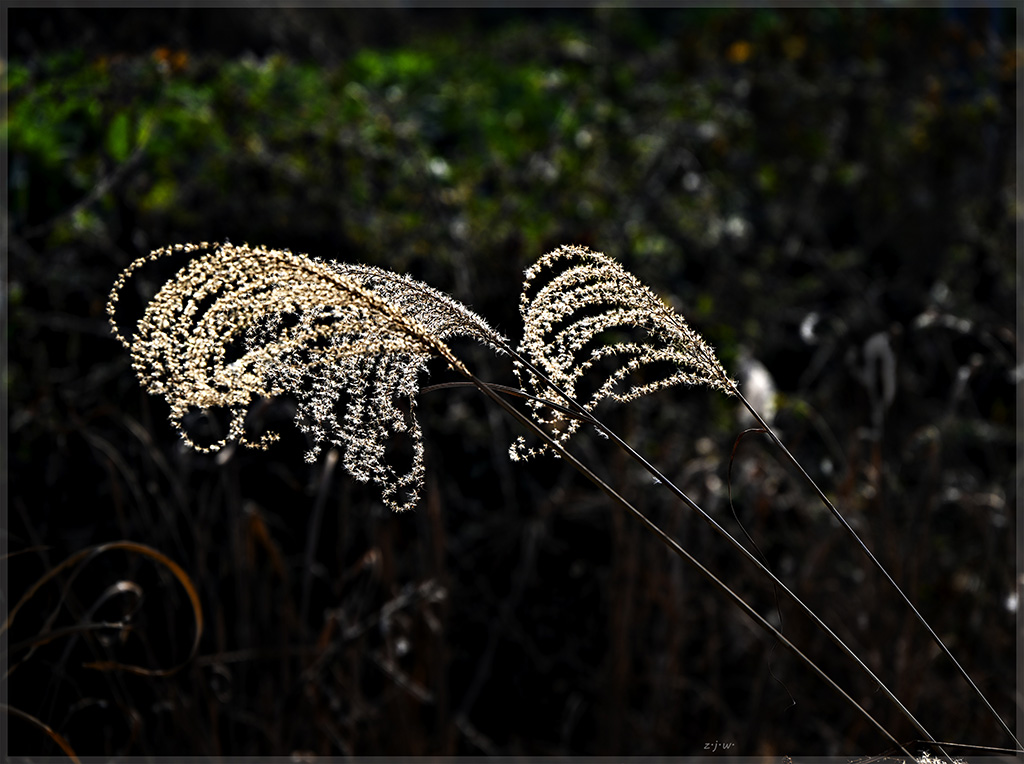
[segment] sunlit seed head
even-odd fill
[[[263,449],[278,438],[274,432],[251,437],[244,424],[252,404],[259,399],[289,394],[297,399],[296,424],[313,443],[305,458],[313,461],[324,444],[340,447],[344,466],[355,478],[379,485],[386,503],[398,511],[416,504],[424,474],[422,438],[413,403],[428,359],[440,355],[455,369],[466,370],[444,342],[452,336],[468,336],[496,347],[508,342],[457,301],[416,281],[378,269],[324,262],[281,249],[206,243],[160,248],[130,264],[115,281],[107,306],[114,335],[132,353],[132,366],[144,388],[167,399],[171,420],[187,444],[206,453],[233,441]],[[129,340],[116,322],[119,297],[129,278],[149,261],[176,254],[193,255],[150,301]],[[194,409],[223,409],[230,416],[226,435],[215,443],[196,444],[185,430],[184,418]],[[397,468],[389,457],[387,443],[399,433],[411,443],[408,466]]]

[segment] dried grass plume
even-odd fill
[[[581,246],[565,245],[547,254],[527,270],[520,306],[525,332],[518,352],[589,412],[605,398],[626,403],[654,391],[679,384],[706,385],[732,395],[735,387],[710,346],[684,319],[612,258]],[[565,404],[535,372],[519,363],[516,369],[524,388],[541,400],[530,402],[534,418],[547,428],[562,443],[577,431],[582,421],[540,401]],[[521,437],[511,447],[513,459],[524,458],[546,450],[529,448]],[[590,391],[580,391],[584,381]]]
[[[492,345],[506,342],[480,318],[448,296],[416,281],[370,267],[329,263],[285,251],[256,247],[200,243],[161,248],[132,263],[117,279],[107,305],[114,334],[131,353],[134,369],[145,390],[164,396],[170,407],[170,419],[185,441],[201,452],[215,450],[232,441],[263,448],[278,437],[272,432],[253,439],[246,431],[246,417],[254,401],[289,393],[298,399],[297,425],[313,442],[306,459],[312,461],[323,444],[334,444],[341,448],[343,463],[353,477],[379,485],[386,504],[400,511],[416,504],[424,477],[422,435],[414,410],[420,375],[431,357],[440,356],[460,372],[469,373],[444,342],[447,338],[462,334]],[[192,257],[150,300],[129,341],[116,322],[119,296],[129,278],[146,263],[176,253]],[[229,412],[227,435],[213,444],[197,444],[189,435],[183,421],[190,412],[215,408]],[[396,467],[387,447],[400,434],[411,444],[405,467]]]

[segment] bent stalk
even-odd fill
[[[630,457],[701,517],[714,531],[731,545],[787,595],[837,647],[856,663],[862,672],[878,685],[904,718],[909,722],[932,744],[936,743],[934,738],[888,687],[824,621],[793,591],[788,587],[764,564],[685,493],[611,429],[568,395],[525,359],[512,350],[506,350],[540,378],[565,401],[571,415],[579,418],[597,428]],[[555,449],[555,440],[530,420],[531,430],[536,433],[541,433],[546,443]],[[562,444],[557,444],[558,454],[563,454]],[[520,391],[515,391],[515,394],[533,398]],[[501,387],[502,392],[511,393],[509,388]],[[657,529],[658,535],[665,541],[664,535]],[[626,501],[612,496],[619,503]],[[943,755],[951,761],[946,753],[939,748]],[[649,526],[654,524],[644,518]],[[779,634],[772,626],[771,632]],[[626,507],[636,513],[630,505]]]
[[[892,734],[815,663],[726,584],[716,576],[638,509],[585,465],[568,452],[565,447],[505,400],[486,383],[469,373],[469,381],[489,398],[499,405],[522,425],[541,438],[575,469],[582,474],[617,504],[630,512],[678,556],[689,564],[744,611],[749,616],[817,674],[906,755],[914,758]],[[931,736],[906,712],[910,720],[931,740]]]
[[[754,417],[789,463],[793,465],[816,494],[819,499],[856,543],[859,548],[899,595],[916,618],[974,691],[1013,742],[1019,752],[1022,746],[1014,734],[964,668],[914,605],[910,599],[839,511],[783,443],[774,431],[740,392],[737,388],[735,392],[743,405]]]

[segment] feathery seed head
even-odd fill
[[[732,395],[735,388],[710,345],[654,293],[611,258],[581,246],[567,245],[548,253],[527,269],[520,306],[525,332],[518,351],[570,396],[581,400],[579,387],[584,381],[593,388],[582,406],[589,412],[606,397],[624,403],[669,386],[680,384],[703,384]],[[530,403],[534,417],[548,427],[557,440],[564,442],[578,429],[581,421],[536,401]],[[535,373],[517,366],[520,381],[539,398],[559,404],[560,400]],[[512,458],[524,458],[547,449],[528,449],[522,437],[511,447]]]
[[[285,251],[257,247],[201,243],[162,248],[132,263],[116,280],[107,305],[114,335],[131,351],[133,367],[144,388],[167,398],[171,420],[187,443],[201,451],[217,450],[231,440],[263,449],[278,436],[270,432],[254,442],[245,433],[245,417],[254,400],[289,393],[298,398],[297,424],[315,443],[306,458],[312,460],[325,442],[343,449],[343,463],[353,477],[380,485],[386,503],[394,509],[407,509],[417,502],[423,475],[422,435],[415,414],[415,398],[428,358],[439,355],[460,372],[468,373],[443,340],[465,334],[490,344],[507,342],[473,313],[445,295],[415,281],[377,269],[323,262]],[[115,319],[120,294],[130,276],[147,262],[175,253],[195,255],[150,301],[130,341],[124,337]],[[188,436],[183,420],[191,410],[224,408],[230,416],[226,437],[210,445],[197,445]],[[402,471],[391,464],[386,444],[399,433],[411,442],[411,465]]]

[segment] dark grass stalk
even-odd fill
[[[79,764],[80,760],[66,739],[48,725],[34,716],[23,711],[15,707],[4,704],[0,704],[0,710],[10,715],[24,720],[39,729],[47,736],[55,742],[69,759],[77,764]]]
[[[178,581],[185,590],[191,605],[195,621],[194,637],[188,656],[173,667],[165,669],[152,669],[110,661],[96,661],[84,664],[84,667],[104,671],[119,671],[143,676],[166,677],[173,675],[189,664],[198,653],[200,641],[204,628],[203,612],[198,591],[188,574],[175,562],[159,551],[147,545],[129,541],[115,541],[97,545],[80,550],[49,570],[34,582],[30,588],[10,610],[5,621],[0,626],[0,636],[8,632],[22,607],[37,594],[44,585],[69,568],[71,572],[62,586],[59,602],[36,637],[30,642],[30,653],[37,646],[50,641],[48,636],[63,604],[69,596],[72,583],[86,565],[110,550],[121,550],[150,558],[167,569]],[[5,677],[30,657],[26,656],[8,668]],[[104,627],[108,624],[88,624],[95,627]]]
[[[300,623],[305,623],[307,618],[312,587],[313,565],[316,544],[322,523],[328,488],[331,477],[338,460],[338,453],[336,449],[331,449],[327,453],[318,482],[312,515],[309,521],[303,560],[303,576],[300,609]]]
[[[959,662],[914,605],[906,594],[839,511],[810,476],[757,411],[736,388],[735,393],[743,405],[754,417],[786,459],[794,466],[822,503],[831,513],[870,561],[896,591],[916,618],[978,696],[1014,743],[1018,752],[1023,751],[1020,743],[1009,727]]]
[[[904,754],[914,758],[892,734],[815,663],[753,608],[738,594],[695,558],[638,509],[595,473],[566,450],[564,446],[553,438],[537,424],[514,407],[488,384],[468,372],[464,372],[471,383],[485,395],[500,406],[523,426],[546,442],[568,463],[596,486],[616,503],[632,514],[673,552],[689,564],[745,612],[750,617],[809,667],[846,700]],[[909,718],[930,740],[935,742],[900,703],[899,705]],[[587,413],[587,421],[593,423],[599,422]],[[691,505],[701,511],[697,505],[687,498]]]
[[[587,411],[527,360],[511,349],[506,349],[512,356],[540,378],[568,404],[569,409],[554,405],[556,409],[577,417],[597,428],[622,450],[696,513],[718,534],[734,547],[798,605],[804,612],[871,680],[877,684],[905,718],[928,740],[935,744],[935,739],[887,686],[823,620],[795,593],[784,584],[770,569],[685,493],[605,424]],[[520,391],[502,386],[498,389],[504,392],[519,395],[525,395]],[[544,432],[544,441],[550,443],[554,440]],[[530,430],[543,432],[531,421],[534,426]],[[943,755],[951,761],[950,757],[940,748]],[[637,513],[630,505],[626,507]],[[558,448],[560,455],[565,450]],[[771,632],[779,633],[772,627]],[[621,499],[613,496],[617,502]]]
[[[737,397],[816,492],[819,498],[893,587],[919,621],[1019,747],[1019,743],[998,713],[887,571],[743,395],[708,346],[679,315],[611,258],[583,247],[567,245],[548,253],[526,272],[521,309],[527,328],[521,347],[549,367],[557,368],[567,380],[565,391],[517,353],[510,353],[531,372],[533,386],[540,381],[579,415],[609,437],[672,490],[685,503],[710,521],[698,507],[618,438],[613,436],[584,408],[570,398],[577,378],[600,358],[618,354],[630,357],[632,366],[619,368],[597,392],[591,405],[606,396],[625,402],[655,389],[681,383],[706,385]],[[645,330],[660,343],[656,352],[647,344],[624,343],[604,354],[594,351],[586,363],[568,358],[598,338],[598,330],[625,323]],[[679,364],[678,373],[662,382],[640,386],[616,396],[610,389],[624,379],[623,369],[636,368],[641,364],[666,361]],[[534,289],[534,281],[543,269],[551,269],[555,275],[528,300],[528,292]],[[933,739],[886,688],[886,693],[927,738]],[[724,535],[775,581],[768,570],[728,534]],[[577,316],[573,311],[600,306],[601,314]],[[563,437],[571,435],[579,425],[572,421]]]

